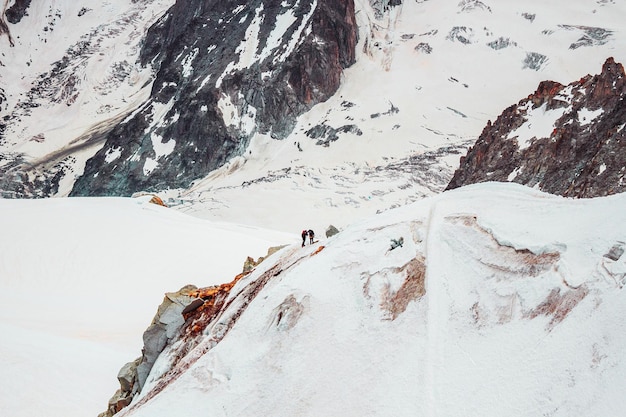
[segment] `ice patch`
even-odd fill
[[[601,108],[596,110],[590,110],[586,108],[583,108],[578,111],[577,116],[578,120],[581,125],[586,125],[591,123],[599,116],[605,111]]]
[[[200,91],[210,80],[211,78],[211,74],[210,74],[206,77],[205,77],[196,91],[196,93]]]
[[[167,113],[173,106],[174,101],[172,98],[168,103],[164,104],[157,102],[151,102],[151,117],[145,117],[149,120],[152,120],[152,123],[144,130],[144,134],[147,134],[155,128],[159,126],[163,126],[163,119]],[[176,121],[179,115],[175,115],[173,121]]]
[[[249,135],[253,132],[256,127],[256,110],[253,106],[248,106],[246,113],[242,115],[240,125],[240,130],[244,133]]]
[[[254,19],[248,27],[244,39],[236,49],[235,52],[239,54],[239,60],[231,62],[227,65],[224,71],[216,81],[216,87],[220,88],[224,77],[235,71],[250,67],[254,63],[262,61],[268,58],[277,47],[283,46],[284,50],[272,60],[274,64],[283,61],[296,48],[304,33],[305,35],[309,33],[310,27],[309,22],[317,6],[317,0],[312,3],[309,13],[302,17],[299,27],[294,32],[288,43],[283,42],[282,39],[289,28],[298,20],[291,9],[284,13],[277,16],[273,29],[268,36],[264,48],[259,55],[256,53],[259,43],[258,35],[261,31],[263,5],[256,9]]]
[[[225,126],[232,126],[236,125],[239,119],[236,109],[228,95],[222,94],[217,104],[222,116]]]
[[[138,152],[136,151],[135,151],[128,160],[132,162],[135,162],[140,160],[140,156]]]
[[[255,11],[255,16],[246,31],[244,39],[234,51],[239,54],[239,59],[237,63],[231,62],[227,65],[223,73],[218,78],[216,81],[216,88],[220,88],[224,77],[233,71],[249,67],[258,59],[256,52],[258,45],[258,38],[263,20],[262,11],[263,13],[264,8],[262,3]]]
[[[230,96],[223,94],[218,101],[218,107],[222,115],[223,120],[226,126],[238,128],[243,134],[251,134],[256,125],[256,109],[249,105],[246,106],[246,110],[243,114],[239,114],[239,110],[232,102]],[[239,98],[242,102],[245,98],[240,94]]]
[[[281,62],[295,49],[302,37],[303,32],[306,36],[310,30],[309,22],[313,14],[317,7],[317,0],[314,0],[308,14],[302,18],[300,25],[293,35],[290,41],[282,54],[274,59],[273,63]],[[276,27],[277,28],[281,25],[285,25],[289,17],[285,14],[277,18]],[[283,29],[286,30],[292,23],[291,23]],[[269,38],[267,44],[271,45]]]
[[[600,166],[599,170],[598,175],[601,175],[606,169],[607,168],[605,164],[604,163]]]
[[[182,73],[183,77],[188,78],[191,74],[193,72],[193,68],[192,64],[199,52],[199,48],[194,48],[194,50],[184,58],[182,63],[183,69]]]
[[[176,141],[172,139],[164,143],[162,141],[163,137],[153,132],[152,132],[150,136],[155,155],[154,159],[149,157],[145,160],[143,168],[143,174],[146,176],[150,175],[157,167],[159,164],[158,160],[163,157],[168,155],[172,153],[176,145]],[[135,154],[130,160],[139,160],[139,155]]]
[[[172,139],[164,143],[162,141],[163,137],[153,132],[151,134],[151,138],[153,149],[155,153],[155,160],[157,160],[164,156],[166,156],[172,153],[175,147],[176,141]]]
[[[110,163],[115,160],[119,158],[121,155],[121,148],[116,148],[112,149],[108,149],[105,155],[105,161],[106,163]]]
[[[292,10],[288,10],[286,13],[277,16],[275,23],[274,28],[270,34],[267,39],[266,45],[264,49],[261,53],[260,58],[262,60],[266,58],[270,55],[271,51],[282,44],[281,40],[287,30],[291,25],[297,21],[297,19],[294,15]]]
[[[552,134],[556,121],[563,116],[566,108],[546,110],[547,104],[545,104],[535,109],[529,109],[527,113],[526,120],[521,126],[514,130],[508,135],[507,139],[512,139],[517,138],[519,149],[523,150],[530,146],[532,139],[547,138]]]
[[[146,177],[147,176],[158,166],[158,162],[154,159],[150,158],[147,158],[144,164],[143,169],[143,173]]]
[[[520,170],[518,166],[516,169],[511,172],[507,178],[507,181],[511,182],[512,181],[516,178],[519,173]]]

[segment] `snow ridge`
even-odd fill
[[[484,183],[445,193],[355,224],[324,242],[302,248],[296,243],[275,254],[234,284],[220,311],[190,317],[179,341],[166,348],[150,376],[147,389],[121,416],[165,415],[176,410],[192,417],[220,412],[244,416],[251,407],[262,413],[279,410],[279,415],[319,415],[328,411],[366,413],[375,410],[377,415],[465,415],[468,407],[483,415],[535,415],[537,410],[563,417],[583,408],[589,417],[605,409],[606,401],[624,403],[618,392],[590,387],[611,385],[623,370],[619,360],[625,341],[620,335],[619,312],[626,310],[619,294],[624,286],[626,266],[622,253],[623,195],[577,202],[552,196],[513,184]],[[359,388],[358,393],[340,388],[347,379]],[[404,236],[404,245],[390,249],[389,241]],[[576,352],[566,353],[562,348],[576,342]],[[580,227],[570,228],[572,217]],[[421,280],[423,291],[414,285]]]

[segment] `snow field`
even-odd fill
[[[4,231],[0,243],[0,322],[3,344],[0,364],[10,375],[0,389],[1,415],[31,416],[45,409],[50,415],[79,416],[87,414],[96,415],[105,409],[108,399],[116,389],[116,375],[121,366],[141,355],[142,334],[151,321],[166,292],[176,291],[187,284],[206,286],[228,282],[239,273],[247,256],[257,257],[266,255],[268,247],[297,241],[298,236],[231,224],[218,224],[195,218],[146,202],[146,198],[75,198],[43,200],[0,200],[0,228]],[[18,399],[31,392],[42,393],[35,401],[30,393],[28,404]],[[80,400],[59,400],[80,391]]]

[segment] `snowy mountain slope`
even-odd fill
[[[143,0],[139,1],[117,0],[93,4],[89,2],[15,2],[26,7],[25,13],[19,13],[8,21],[7,32],[0,39],[1,60],[0,75],[3,93],[1,109],[3,117],[0,140],[0,166],[3,194],[8,197],[14,196],[51,195],[73,183],[76,177],[82,173],[86,160],[103,145],[102,136],[148,97],[152,74],[151,68],[135,65],[148,27],[174,2],[157,0]],[[12,10],[6,7],[14,2],[5,2],[5,10]]]
[[[256,133],[244,153],[186,188],[159,191],[170,204],[195,216],[253,225],[243,234],[125,200],[97,200],[93,207],[68,208],[92,200],[1,202],[0,293],[1,364],[7,375],[0,391],[0,414],[15,416],[49,415],[80,416],[102,410],[114,389],[116,369],[139,354],[140,336],[164,294],[190,282],[205,286],[231,280],[246,255],[262,255],[268,246],[298,237],[262,231],[258,240],[247,237],[262,227],[293,232],[310,225],[321,235],[330,222],[344,228],[356,219],[369,218],[328,242],[322,252],[308,258],[313,248],[290,247],[239,283],[236,292],[251,282],[268,282],[255,297],[231,299],[247,308],[239,318],[231,309],[221,317],[234,326],[225,333],[214,322],[210,328],[219,343],[201,357],[198,349],[212,345],[206,340],[189,355],[189,370],[161,386],[159,395],[144,393],[146,403],[127,413],[160,414],[275,414],[277,410],[312,415],[343,413],[434,415],[500,414],[531,415],[619,415],[623,405],[623,306],[620,299],[624,276],[622,196],[578,202],[552,197],[514,186],[484,185],[456,191],[405,209],[370,218],[372,214],[441,192],[465,150],[489,120],[548,78],[565,84],[596,71],[609,55],[624,63],[623,3],[612,1],[491,2],[430,0],[422,2],[355,2],[360,32],[355,65],[343,71],[339,92],[298,119],[291,135],[281,142]],[[0,146],[3,196],[68,195],[88,158],[101,148],[105,135],[148,100],[154,73],[136,63],[143,33],[173,2],[119,1],[90,4],[38,1],[18,23],[8,22],[13,48],[5,31],[1,37],[2,115],[6,134]],[[222,100],[221,123],[249,127]],[[171,143],[166,136],[151,141],[157,160]],[[405,237],[405,246],[386,253],[391,238]],[[284,273],[262,275],[281,259],[286,263]],[[165,354],[152,377],[170,369]],[[158,111],[153,122],[166,128],[171,122]],[[49,88],[52,80],[65,88]],[[116,159],[114,149],[104,159]]]
[[[258,0],[251,2],[227,3],[216,1],[197,2],[180,0],[148,32],[141,54],[141,64],[150,63],[158,68],[151,97],[138,111],[110,132],[103,148],[87,162],[84,174],[75,182],[71,195],[129,195],[138,190],[157,190],[170,187],[187,187],[192,181],[221,166],[229,159],[244,152],[252,135],[257,132],[282,140],[293,128],[296,117],[316,104],[329,98],[339,86],[342,69],[353,63],[356,31],[353,0]]]
[[[140,396],[119,416],[204,415],[371,415],[522,416],[619,415],[624,406],[623,387],[625,337],[622,317],[626,311],[622,293],[626,277],[624,195],[576,201],[548,195],[514,184],[484,183],[455,190],[357,223],[331,239],[301,249],[298,243],[283,249],[236,283],[219,312],[203,309],[190,313],[180,339],[167,347],[157,361]],[[390,242],[403,236],[405,244],[390,251]]]
[[[283,41],[291,40],[290,12],[299,23],[305,3],[288,3],[272,11],[284,25],[270,33],[268,25],[257,40],[254,30],[264,27],[241,8],[219,10],[225,13],[239,12],[244,21],[231,36],[238,49],[231,55],[216,56],[214,48],[194,50],[194,26],[184,27],[186,35],[165,52],[158,49],[172,40],[143,45],[144,57],[170,55],[172,59],[159,78],[169,86],[166,92],[157,84],[149,99],[149,90],[156,75],[136,61],[146,27],[164,14],[171,2],[111,2],[98,6],[65,5],[56,21],[68,21],[47,30],[46,15],[57,16],[54,6],[43,1],[17,24],[8,24],[17,47],[2,46],[8,64],[2,71],[7,105],[5,115],[31,114],[10,119],[2,146],[3,161],[2,187],[6,196],[35,195],[67,195],[83,171],[84,161],[101,148],[109,130],[125,131],[94,162],[89,175],[106,183],[104,172],[132,153],[123,143],[125,137],[133,148],[148,125],[156,129],[143,139],[138,168],[133,173],[138,183],[159,182],[149,187],[184,204],[180,208],[196,215],[246,223],[245,210],[234,208],[238,193],[255,194],[277,214],[285,208],[299,209],[305,219],[318,219],[330,210],[333,223],[348,225],[353,219],[407,203],[444,189],[465,150],[477,137],[488,120],[493,120],[506,106],[533,91],[541,81],[549,79],[565,84],[597,70],[609,55],[624,63],[625,38],[621,23],[626,12],[622,3],[609,1],[487,2],[446,0],[390,3],[356,0],[354,18],[359,28],[359,41],[354,52],[356,63],[343,71],[338,92],[294,121],[291,116],[281,119],[280,105],[264,125],[258,116],[256,125],[249,116],[255,101],[242,92],[235,79],[229,85],[223,77],[221,87],[227,95],[197,96],[191,80],[218,80],[204,71],[211,57],[219,58],[221,74],[233,75],[247,63],[257,64],[266,48],[256,54],[237,41],[242,30],[260,43],[285,29]],[[208,121],[244,132],[245,141],[225,145],[241,157],[223,156],[223,167],[208,173],[192,170],[199,179],[189,187],[176,188],[167,178],[179,175],[174,148],[195,135],[202,124],[191,116],[164,106],[143,106],[143,113],[152,115],[150,123],[131,132],[126,115],[148,101],[161,102],[172,95],[185,108],[203,108],[217,100],[218,107]],[[69,80],[66,68],[79,68],[81,84],[68,97],[87,87],[89,93],[71,104],[55,105],[31,84],[37,80]],[[252,219],[253,224],[293,231],[295,225],[283,225],[272,219]],[[80,35],[92,33],[107,34],[106,40],[90,41],[81,50]],[[30,64],[24,45],[37,45],[40,59]],[[270,93],[252,89],[250,95],[282,103]],[[280,130],[286,138],[279,142],[260,132]],[[41,31],[26,31],[26,23],[41,20]],[[49,120],[72,122],[48,129]],[[290,188],[275,205],[273,195]],[[37,37],[51,37],[43,50]],[[155,25],[150,30],[154,37],[163,26]],[[21,82],[14,82],[20,73],[29,75]],[[133,23],[119,29],[116,25],[127,20]],[[419,170],[412,170],[416,158],[420,159]],[[182,160],[199,160],[187,153]],[[363,179],[372,177],[381,179],[373,183]],[[53,39],[60,50],[49,47]],[[162,176],[149,181],[145,175]],[[336,46],[347,48],[340,38]],[[324,8],[339,5],[328,1]],[[244,62],[236,60],[245,51]]]
[[[54,121],[77,117],[81,109],[75,103],[82,90],[99,104],[99,98],[115,89],[117,106],[99,106],[97,115],[82,112],[84,127],[77,133],[74,126],[55,126],[65,139],[65,143],[52,142],[44,133],[9,129],[3,174],[6,194],[12,196],[31,196],[66,195],[75,187],[74,194],[129,194],[140,189],[186,185],[192,179],[203,175],[245,149],[251,133],[257,130],[281,138],[288,133],[296,116],[332,94],[339,84],[341,68],[353,63],[356,37],[352,0],[292,1],[259,0],[240,4],[217,2],[127,2],[107,3],[102,7],[118,10],[110,25],[89,26],[84,16],[98,14],[87,6],[77,9],[55,9],[54,2],[40,4],[32,13],[40,21],[39,10],[50,10],[57,24],[53,29],[85,34],[75,43],[66,39],[59,49],[70,46],[58,61],[44,60],[34,86],[25,86],[28,91],[8,92],[19,99],[6,109],[5,126],[19,125],[32,107],[62,102],[66,107],[57,108]],[[117,47],[116,55],[124,60],[102,62],[111,45]],[[44,155],[34,154],[16,144],[34,142]],[[90,83],[80,88],[82,78],[105,83],[92,90]],[[90,154],[78,161],[71,155],[87,147]],[[37,43],[39,32],[32,32],[24,43]],[[10,23],[25,28],[24,18]],[[86,62],[97,62],[96,67],[86,67]],[[85,157],[91,158],[85,172]],[[129,105],[119,105],[132,97]],[[77,26],[71,24],[82,18]]]
[[[139,355],[142,345],[141,336],[166,292],[175,291],[188,283],[200,286],[220,283],[239,273],[247,256],[257,258],[267,252],[268,247],[293,242],[297,236],[232,224],[221,224],[198,219],[148,203],[146,199],[100,198],[75,198],[77,199],[0,200],[0,341],[0,366],[4,374],[0,387],[0,415],[15,417],[39,415],[62,416],[97,416],[115,389],[117,371],[124,362]]]
[[[358,218],[415,201],[444,189],[468,146],[473,143],[489,120],[494,120],[506,107],[533,92],[542,80],[554,80],[565,85],[588,74],[595,74],[610,55],[618,62],[625,62],[626,38],[620,22],[626,14],[623,4],[616,2],[482,2],[489,8],[480,8],[480,2],[437,1],[409,2],[383,10],[362,1],[355,4],[360,32],[356,63],[345,70],[341,86],[336,94],[301,117],[292,135],[280,143],[257,135],[244,155],[231,161],[188,189],[161,192],[161,196],[175,198],[179,208],[195,215],[256,224],[283,230],[299,230],[299,224],[284,224],[281,218],[293,218],[288,212],[295,211],[319,230],[331,223],[341,227]],[[247,215],[254,207],[237,207],[236,202],[240,193],[257,196],[264,206],[272,206],[272,213],[286,213],[266,219]],[[524,63],[533,54],[546,57],[539,66]],[[604,38],[579,45],[580,40],[589,38],[588,32]],[[466,27],[468,42],[460,41],[462,30]]]

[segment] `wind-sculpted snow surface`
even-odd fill
[[[626,343],[623,322],[626,306],[623,295],[626,278],[624,194],[587,200],[572,200],[546,194],[515,184],[485,183],[454,190],[358,223],[323,242],[302,248],[296,243],[274,254],[247,275],[237,278],[219,309],[187,313],[187,323],[178,340],[167,346],[156,362],[141,394],[119,415],[156,417],[183,414],[188,417],[212,415],[245,416],[251,415],[304,416],[337,415],[362,416],[470,415],[493,416],[581,416],[618,415],[626,403],[622,394]]]

